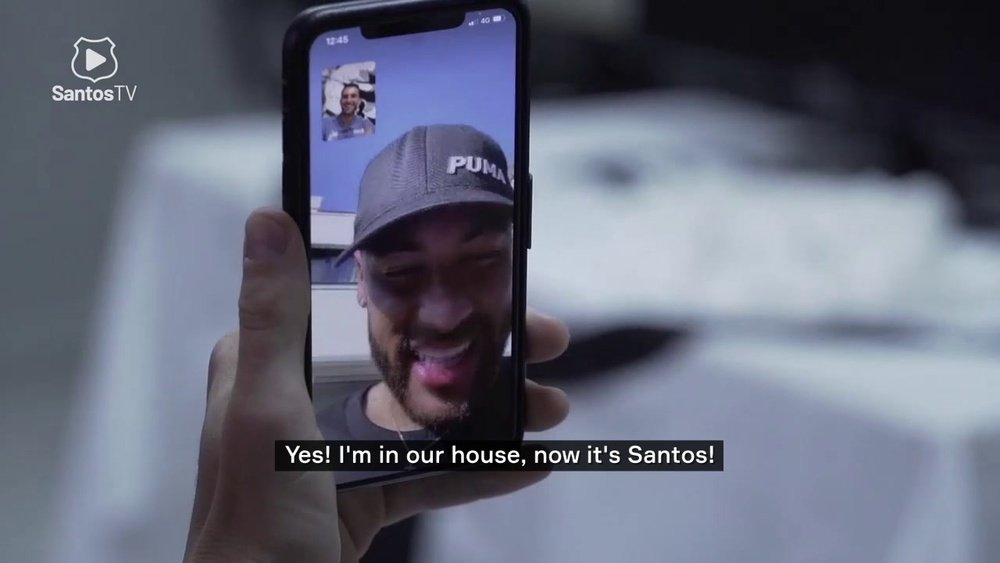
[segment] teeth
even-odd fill
[[[439,362],[457,359],[463,353],[468,349],[470,342],[466,342],[452,347],[446,348],[418,347],[414,350],[415,354],[422,360]]]

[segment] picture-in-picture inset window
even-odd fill
[[[324,141],[340,140],[373,134],[375,129],[376,116],[375,99],[375,63],[371,61],[345,64],[323,70],[322,75],[322,109],[321,113],[322,125],[322,137]]]

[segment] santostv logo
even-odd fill
[[[89,81],[95,84],[103,80],[113,77],[118,71],[118,62],[115,52],[116,44],[108,37],[93,39],[81,37],[73,44],[74,54],[69,67],[78,79]],[[104,102],[133,101],[138,87],[119,84],[106,88],[95,88],[89,85],[84,88],[74,88],[58,85],[52,86],[52,100],[57,101],[89,101]]]

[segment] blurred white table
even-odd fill
[[[573,408],[568,421],[551,435],[560,439],[724,439],[725,471],[721,473],[555,473],[537,487],[512,495],[438,513],[426,523],[417,560],[430,563],[534,561],[556,563],[695,561],[699,563],[988,563],[1000,561],[1000,481],[1000,358],[974,355],[932,353],[884,346],[787,340],[780,342],[744,337],[709,337],[695,341],[675,356],[665,354],[608,375],[612,383],[570,389]]]
[[[722,339],[697,344],[679,360],[668,359],[610,377],[599,389],[575,391],[574,415],[557,436],[581,438],[725,438],[727,471],[722,474],[561,474],[529,492],[433,516],[425,544],[428,561],[738,561],[751,562],[854,561],[985,563],[1000,560],[985,525],[1000,526],[994,465],[998,365],[986,358],[954,358],[884,349],[824,348]],[[277,118],[233,118],[160,127],[140,141],[124,185],[88,356],[74,413],[53,522],[50,561],[80,563],[176,561],[181,557],[190,512],[209,352],[219,336],[235,327],[244,219],[254,207],[280,202],[280,124]],[[780,165],[802,148],[802,126],[730,102],[666,97],[663,134],[644,129],[601,138],[626,151],[635,140],[698,149],[712,158],[710,183],[686,183],[698,175],[666,176],[665,185],[718,186],[701,202],[697,190],[672,194],[681,206],[672,217],[710,220],[666,224],[658,214],[675,208],[648,191],[600,195],[596,180],[576,181],[552,171],[580,172],[574,149],[563,136],[574,127],[557,111],[534,110],[535,226],[528,274],[530,299],[581,328],[595,329],[640,318],[652,323],[735,311],[740,314],[779,311],[779,319],[823,320],[845,309],[904,319],[912,316],[912,301],[893,299],[921,294],[913,279],[937,264],[947,214],[931,188],[899,202],[857,185],[846,200],[835,198],[837,181],[830,179],[821,204],[843,218],[864,217],[870,251],[856,255],[842,249],[855,242],[828,220],[809,244],[832,252],[843,277],[808,276],[815,300],[799,302],[781,272],[796,267],[799,248],[776,249],[762,270],[746,237],[759,224],[783,227],[766,232],[761,244],[798,236],[813,226],[801,217],[824,218],[801,196],[781,213],[768,213],[767,202],[781,202],[795,184],[742,197],[731,183],[743,178],[734,167],[743,158]],[[895,222],[888,233],[871,220],[869,204],[893,211]],[[750,131],[759,133],[745,147],[718,149]],[[582,229],[604,237],[587,246],[572,238]],[[569,114],[600,119],[599,105]],[[730,204],[736,196],[741,205],[765,202],[748,214]],[[879,257],[901,252],[900,258],[878,270]],[[872,289],[863,280],[882,273],[890,276]],[[636,232],[637,225],[661,225],[657,232]],[[767,290],[768,307],[758,307],[761,289]],[[741,259],[725,262],[728,247]],[[997,284],[973,287],[985,295]],[[987,267],[977,279],[993,279]],[[868,268],[851,278],[858,263]]]

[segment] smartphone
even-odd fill
[[[523,429],[526,254],[530,243],[530,179],[528,174],[527,11],[518,1],[371,0],[311,8],[298,16],[287,31],[283,52],[283,207],[298,223],[308,248],[311,276],[311,318],[304,370],[320,430],[326,440],[398,442],[407,449],[448,441],[521,441]],[[338,488],[348,488],[404,479],[436,471],[426,467],[419,470],[337,472]]]

